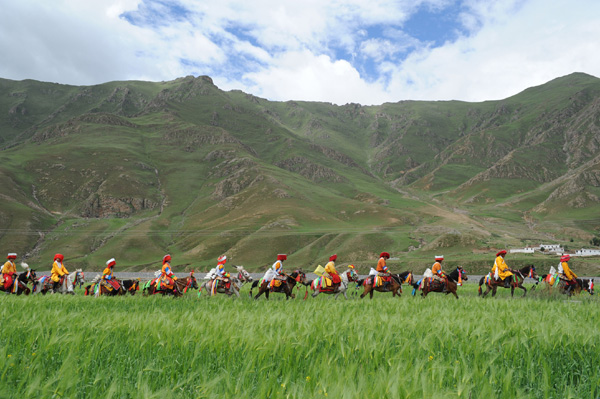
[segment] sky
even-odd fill
[[[600,77],[600,0],[586,0],[234,0],[3,0],[0,15],[0,77],[15,80],[31,79],[75,85],[90,85],[123,80],[166,81],[189,75],[208,75],[221,90],[239,90],[273,101],[317,101],[338,104],[356,103],[370,105],[407,100],[458,100],[474,102],[503,99],[528,88],[574,72],[581,72]]]

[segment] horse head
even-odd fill
[[[238,279],[242,282],[252,282],[253,280],[252,276],[247,272],[243,266],[235,266],[238,272]]]
[[[359,278],[359,277],[354,268],[350,268],[346,271],[346,275],[347,277],[349,282],[357,282]]]
[[[594,280],[592,279],[584,279],[583,282],[584,289],[591,295],[594,295]]]
[[[297,269],[290,275],[296,283],[299,283],[307,286],[306,275],[302,270],[303,269]]]
[[[463,281],[467,281],[468,280],[468,276],[466,271],[460,266],[458,266],[457,269],[458,273],[459,273],[461,278]]]

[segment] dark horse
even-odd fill
[[[368,293],[372,300],[374,291],[383,292],[392,292],[392,296],[401,296],[402,290],[401,286],[404,281],[408,284],[412,284],[413,277],[411,271],[406,271],[399,274],[390,274],[387,276],[383,275],[382,277],[389,277],[390,279],[385,285],[374,287],[374,276],[370,276],[357,282],[357,286],[364,285],[364,292],[360,296],[361,299],[365,297]]]
[[[26,285],[31,282],[34,289],[37,283],[37,279],[36,277],[35,270],[28,270],[28,271],[18,274],[17,279],[17,289],[15,293],[19,295],[23,294],[28,295],[31,293],[31,289]],[[0,292],[5,292],[8,294],[12,293],[12,283],[8,290],[4,290],[4,283],[0,287]]]
[[[258,299],[264,292],[266,299],[269,299],[269,293],[272,292],[285,293],[287,299],[295,297],[292,291],[297,283],[305,285],[307,284],[306,279],[306,275],[300,268],[289,275],[285,275],[286,279],[282,281],[281,285],[277,287],[270,288],[270,283],[261,279],[253,282],[250,291],[250,297],[252,297],[252,289],[258,287],[259,290],[256,296],[254,296],[254,299]]]
[[[447,284],[445,284],[441,281],[430,278],[425,278],[414,284],[413,285],[413,295],[422,284],[422,296],[426,297],[429,292],[436,292],[448,294],[452,293],[458,300],[457,289],[459,280],[468,281],[468,276],[465,270],[460,266],[459,266],[447,275]]]
[[[168,295],[172,295],[176,297],[184,296],[183,295],[189,288],[198,289],[199,287],[196,279],[192,272],[188,277],[178,279],[174,281],[172,290],[166,289],[156,290],[156,279],[151,280],[147,282],[144,286],[143,291],[143,295],[152,295],[157,294]]]
[[[532,265],[528,265],[518,270],[511,270],[514,274],[508,277],[504,280],[497,281],[489,274],[488,282],[486,284],[487,290],[482,294],[482,288],[487,276],[483,276],[480,280],[478,290],[479,296],[485,297],[491,289],[493,298],[496,294],[497,287],[506,288],[511,288],[511,298],[514,294],[515,288],[521,288],[524,292],[523,298],[526,296],[527,290],[523,285],[525,278],[530,277],[537,280],[537,275],[535,272],[535,267]]]
[[[565,294],[569,296],[575,294],[579,295],[582,291],[587,291],[590,295],[594,295],[594,279],[586,279],[576,278],[577,285],[573,285],[571,289],[567,289],[569,287],[564,279],[560,279],[558,283],[558,289],[560,293]],[[541,275],[538,280],[546,283],[548,287],[549,292],[551,287],[546,280],[548,275]]]

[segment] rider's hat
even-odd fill
[[[165,264],[167,262],[171,261],[171,255],[168,254],[164,256],[163,259],[163,264]]]
[[[495,255],[497,256],[506,255],[507,253],[507,251],[506,250],[502,250],[500,251]]]
[[[435,257],[435,261],[442,261],[444,258],[444,256],[442,255],[436,255]]]
[[[337,254],[333,254],[335,255],[330,256],[329,261],[336,261],[337,259]]]
[[[278,260],[282,261],[287,260],[287,255],[285,254],[278,254],[277,256],[277,260]]]
[[[106,263],[107,267],[112,267],[116,264],[116,260],[113,258],[109,259]]]
[[[224,255],[223,255],[218,258],[218,265],[225,264],[227,259],[228,258]]]
[[[347,267],[353,269],[355,268],[354,265],[352,265],[352,264]]]
[[[564,254],[560,259],[561,262],[567,262],[569,261],[571,256],[568,254]]]
[[[8,253],[7,258],[8,259],[15,259],[17,258],[17,254],[15,253]]]
[[[390,258],[390,254],[387,252],[382,252],[380,255],[380,257],[387,257],[388,259]]]
[[[54,255],[54,261],[58,260],[57,259],[61,262],[64,260],[64,256],[62,254],[58,253]]]

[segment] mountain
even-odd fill
[[[336,252],[343,263],[355,263],[365,272],[382,250],[393,253],[398,268],[428,266],[434,253],[444,252],[450,260],[486,269],[496,248],[553,242],[575,249],[585,245],[599,229],[600,163],[600,79],[577,72],[502,100],[477,103],[408,101],[372,106],[291,101],[273,102],[238,91],[222,92],[209,77],[187,77],[160,83],[131,81],[82,86],[0,79],[0,215],[2,248],[22,254],[39,269],[49,269],[54,252],[64,253],[67,265],[100,270],[106,259],[117,257],[119,270],[157,270],[164,253],[172,253],[176,270],[209,269],[221,253],[250,270],[263,270],[281,252],[290,254],[287,269],[300,266],[310,270]]]

